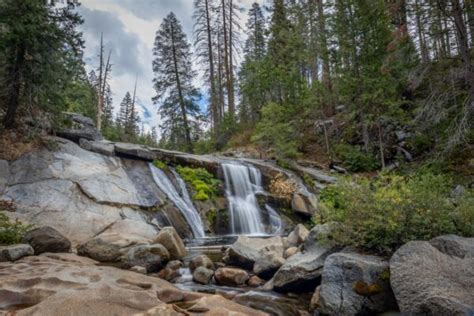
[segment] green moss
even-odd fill
[[[389,269],[385,269],[380,275],[379,278],[383,281],[388,282],[390,279],[390,271]]]
[[[217,210],[213,208],[214,209],[210,209],[206,214],[206,216],[207,220],[211,227],[214,227],[215,224],[217,219]]]
[[[153,163],[154,166],[162,170],[166,170],[165,171],[169,169],[168,165],[165,165],[167,164],[159,160],[154,160]]]
[[[194,168],[178,166],[176,170],[180,175],[197,193],[192,197],[196,200],[204,201],[209,199],[217,195],[220,182],[219,180],[215,179],[213,175],[203,168]]]
[[[201,190],[202,191],[198,191],[198,193],[193,196],[194,199],[200,201],[205,201],[209,199],[209,195],[205,193],[205,192]]]

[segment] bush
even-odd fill
[[[154,160],[153,163],[154,166],[162,170],[166,170],[165,171],[169,169],[168,165],[165,165],[167,164],[159,160]]]
[[[4,214],[0,213],[0,244],[13,244],[20,243],[23,237],[28,231],[32,229],[33,225],[24,225],[18,220],[11,222],[8,217]]]
[[[354,172],[359,172],[372,171],[378,169],[380,166],[379,162],[374,155],[370,153],[366,153],[358,146],[353,146],[345,144],[340,144],[335,146],[335,152],[337,157],[342,160],[344,165],[349,171]]]
[[[217,195],[220,182],[219,180],[215,179],[213,175],[203,168],[194,168],[178,166],[176,170],[185,181],[190,184],[196,193],[193,197],[196,200],[201,200],[199,201],[207,200],[213,196]]]
[[[472,189],[457,200],[450,198],[451,187],[450,182],[445,176],[426,173],[410,177],[386,174],[382,174],[376,179],[372,181],[366,178],[359,178],[354,181],[346,179],[323,190],[320,197],[321,203],[321,218],[315,220],[321,222],[327,222],[332,221],[340,223],[334,234],[335,241],[341,245],[350,245],[380,252],[391,252],[406,242],[413,240],[427,240],[443,234],[458,234],[464,236],[474,236],[474,210],[472,206],[474,201]]]

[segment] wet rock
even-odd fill
[[[237,286],[244,285],[248,279],[249,277],[248,273],[245,271],[241,269],[233,268],[220,268],[215,271],[214,277],[217,283],[222,285],[233,286]]]
[[[297,253],[298,253],[299,249],[296,247],[291,247],[289,248],[284,251],[283,258],[286,259],[287,259]]]
[[[239,294],[233,298],[234,302],[265,312],[271,315],[286,316],[298,316],[302,315],[302,311],[306,309],[306,307],[295,299],[288,298],[274,293],[265,293],[254,291],[250,291],[242,294]]]
[[[173,227],[164,227],[160,232],[153,243],[158,243],[163,245],[169,252],[171,260],[178,259],[182,259],[187,253],[186,249],[182,240]]]
[[[338,315],[377,314],[392,310],[396,310],[397,306],[389,281],[390,272],[388,262],[378,257],[353,253],[346,253],[342,252],[330,255],[325,261],[322,274],[321,285],[319,289],[315,295],[313,305],[320,305],[319,311],[324,314]]]
[[[302,224],[298,224],[294,229],[288,236],[287,240],[290,247],[296,247],[303,243],[307,237],[308,237],[309,233],[308,229]]]
[[[193,272],[193,280],[198,283],[203,284],[209,284],[211,281],[214,274],[214,271],[205,267],[206,266],[198,266]]]
[[[23,243],[30,244],[33,248],[36,255],[46,252],[50,252],[54,253],[61,252],[70,252],[71,248],[71,242],[59,232],[53,228],[48,226],[42,226],[44,227],[37,228],[30,231],[23,237]]]
[[[34,255],[34,251],[32,247],[28,244],[15,244],[17,245],[4,246],[0,246],[0,262],[9,261],[15,261],[23,257],[28,256]]]
[[[214,264],[210,258],[205,255],[199,255],[197,256],[192,258],[189,263],[189,268],[191,271],[192,272],[199,267],[204,267],[211,270],[215,270],[215,268]]]
[[[247,282],[248,285],[252,287],[258,287],[264,284],[265,282],[264,280],[255,275],[252,275]]]
[[[444,236],[431,242],[421,241],[412,241],[402,246],[395,252],[390,261],[390,268],[391,276],[390,281],[401,312],[405,314],[419,315],[467,315],[473,312],[474,300],[474,257],[469,247],[463,250],[464,245],[470,245],[474,242],[474,238],[448,237]]]
[[[78,255],[85,256],[91,258],[100,262],[118,262],[122,254],[120,246],[116,244],[108,242],[100,238],[95,238],[90,240],[85,243],[78,246],[77,251]]]
[[[159,244],[155,244],[151,245],[146,245],[136,246],[129,249],[125,257],[122,262],[122,266],[125,268],[136,266],[140,266],[145,268],[148,273],[156,272],[162,268],[164,264],[168,261],[170,256],[168,250],[163,246]]]
[[[273,283],[275,291],[287,292],[291,291],[295,292],[310,291],[314,291],[315,287],[319,282],[324,264],[324,262],[329,255],[336,251],[334,248],[322,246],[317,246],[303,253],[298,253],[290,257],[276,273],[273,278]]]
[[[174,280],[180,276],[179,271],[179,270],[167,267],[159,271],[158,276],[158,277],[167,281],[173,282]]]
[[[181,261],[177,260],[171,260],[173,261],[169,261],[166,265],[166,269],[167,268],[174,270],[178,270],[183,267],[183,263]]]
[[[13,263],[8,262],[0,263],[0,305],[7,314],[28,315],[132,315],[152,308],[156,306],[166,306],[156,294],[166,289],[182,292],[165,281],[130,271],[104,266],[96,266],[92,260],[72,254],[45,254],[41,255],[25,257]]]
[[[285,259],[281,256],[275,252],[267,252],[263,251],[260,256],[255,263],[253,268],[253,272],[263,279],[270,279],[281,266],[285,263]]]
[[[245,269],[252,270],[255,263],[260,257],[263,252],[274,252],[282,257],[284,248],[282,237],[262,238],[252,238],[245,236],[239,236],[237,240],[226,252],[225,262],[230,265],[234,265]]]

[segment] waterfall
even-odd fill
[[[150,163],[149,166],[155,182],[158,186],[181,212],[189,225],[195,237],[204,237],[205,235],[202,221],[190,198],[183,179],[173,170],[173,174],[179,184],[182,195],[181,196],[165,172],[164,172]]]
[[[222,166],[224,173],[226,187],[226,191],[229,207],[230,221],[232,234],[265,234],[260,212],[260,210],[255,193],[264,192],[261,183],[261,176],[260,171],[256,168],[242,164],[230,163],[223,163]]]

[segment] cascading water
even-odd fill
[[[255,193],[263,192],[261,181],[261,176],[260,172],[257,168],[233,162],[228,163],[223,163],[222,166],[224,173],[226,187],[226,191],[229,207],[231,230],[232,234],[265,234],[264,224],[262,223],[261,212]]]
[[[173,170],[173,174],[179,184],[182,195],[181,196],[165,172],[151,164],[148,164],[152,173],[154,181],[158,186],[167,196],[181,212],[189,225],[195,237],[204,237],[205,235],[202,221],[198,212],[192,203],[187,190],[183,179]]]

